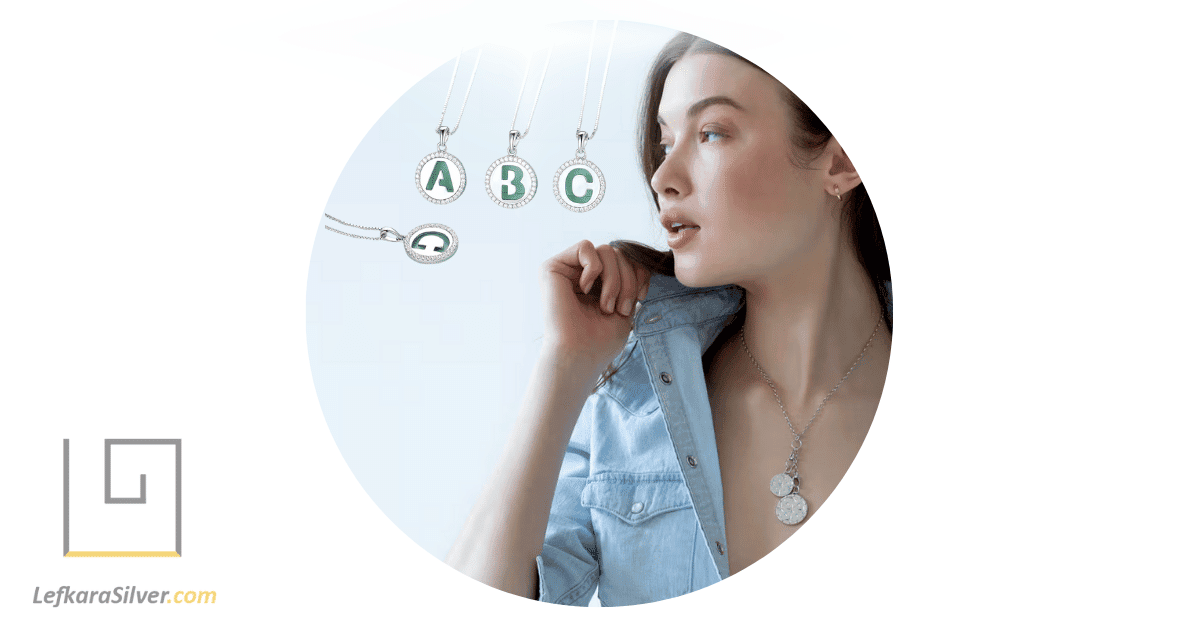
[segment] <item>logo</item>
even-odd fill
[[[103,450],[103,483],[101,488],[99,451],[76,452],[77,466],[72,470],[70,439],[63,439],[63,554],[67,557],[180,557],[182,552],[181,439],[105,439]],[[86,549],[71,550],[72,532],[76,541]],[[72,530],[72,515],[77,529]]]

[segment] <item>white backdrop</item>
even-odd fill
[[[684,8],[615,0],[594,15],[559,4],[461,3],[461,8],[348,1],[335,6],[215,2],[184,9],[158,3],[97,5],[29,4],[0,12],[0,204],[7,220],[0,234],[2,314],[0,481],[5,495],[0,606],[15,625],[253,624],[555,623],[792,621],[826,625],[878,625],[913,620],[928,625],[1195,624],[1195,427],[1191,279],[1196,141],[1192,21],[1167,2],[1136,13],[1025,3],[975,9],[958,4],[697,4]],[[309,365],[305,292],[319,217],[356,145],[398,97],[467,46],[549,23],[594,17],[626,19],[693,32],[739,51],[797,89],[849,148],[880,212],[895,277],[897,323],[889,378],[874,426],[857,461],[825,509],[789,543],[737,578],[683,598],[629,609],[566,609],[526,602],[478,585],[452,571],[398,530],[355,479],[322,417]],[[62,438],[76,450],[114,437],[183,439],[183,558],[62,558]],[[32,592],[60,587],[216,590],[219,602],[205,606],[85,605],[54,608],[31,604]]]

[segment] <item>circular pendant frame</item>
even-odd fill
[[[404,241],[405,250],[409,257],[414,261],[425,264],[432,264],[444,262],[454,255],[458,246],[458,237],[452,229],[445,225],[437,223],[428,223],[419,226],[410,231]],[[432,230],[443,231],[450,241],[442,246],[444,250],[435,255],[426,255],[416,252],[413,243],[422,231]],[[428,250],[428,245],[421,244],[422,250]]]
[[[516,155],[506,154],[493,162],[487,170],[484,179],[484,184],[490,198],[501,207],[509,209],[519,208],[530,202],[536,194],[538,183],[536,174],[529,163]],[[521,199],[513,201],[507,201],[497,196],[492,189],[492,183],[491,179],[494,171],[506,164],[512,164],[521,168],[529,176],[525,184],[527,192]]]
[[[776,516],[783,523],[789,525],[795,525],[803,521],[807,515],[808,511],[808,506],[806,500],[798,494],[790,494],[780,499],[776,508]]]
[[[446,204],[452,202],[461,196],[467,185],[467,175],[466,170],[461,161],[453,155],[443,150],[439,150],[425,156],[418,164],[414,176],[417,189],[426,200],[436,204]],[[457,168],[459,175],[459,185],[449,198],[439,199],[431,196],[425,188],[426,182],[422,180],[422,170],[427,163],[437,159],[441,159],[449,162]]]
[[[554,178],[554,193],[557,200],[564,208],[577,213],[583,213],[594,209],[602,200],[604,196],[606,185],[603,173],[594,163],[581,156],[564,163],[556,172]],[[584,206],[573,206],[568,199],[563,198],[560,189],[559,181],[564,172],[573,167],[585,166],[596,174],[597,180],[593,198]]]
[[[770,482],[770,489],[773,494],[778,497],[783,497],[792,493],[795,489],[798,483],[795,477],[787,473],[781,473],[774,476]]]

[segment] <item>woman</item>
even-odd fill
[[[584,240],[544,263],[541,274],[546,312],[546,338],[516,425],[496,470],[446,561],[461,571],[502,590],[549,602],[586,605],[596,587],[605,606],[649,602],[690,592],[738,572],[779,545],[819,508],[851,464],[868,430],[882,390],[890,350],[890,271],[870,200],[845,152],[807,107],[770,75],[730,51],[682,33],[665,46],[648,77],[642,123],[642,164],[672,250],[664,254],[626,241],[597,247]],[[784,509],[779,496],[791,494],[806,501],[807,512],[797,511],[794,497]],[[785,469],[801,479],[772,485],[772,478]]]

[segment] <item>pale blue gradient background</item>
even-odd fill
[[[353,239],[324,230],[323,224],[357,233],[321,217],[314,245],[307,290],[307,334],[314,384],[332,435],[357,479],[386,515],[415,542],[441,559],[447,553],[498,458],[519,406],[540,342],[542,323],[538,264],[578,240],[634,239],[665,249],[636,159],[637,108],[649,63],[675,30],[621,21],[617,33],[597,137],[587,145],[588,158],[603,170],[607,183],[605,199],[585,215],[567,211],[554,200],[550,179],[561,164],[573,157],[591,22],[559,24],[522,42],[557,40],[529,137],[520,143],[518,154],[532,164],[540,180],[534,201],[515,211],[498,207],[487,196],[482,175],[490,163],[504,154],[526,58],[521,50],[486,44],[459,130],[448,142],[448,150],[463,162],[469,179],[463,196],[449,205],[434,205],[420,197],[413,180],[417,162],[437,147],[435,129],[454,65],[452,58],[401,96],[382,116],[350,157],[329,198],[326,212],[354,224],[392,227],[403,233],[426,222],[440,222],[453,228],[461,239],[457,254],[445,263],[425,266],[409,260],[401,244]],[[584,130],[591,131],[612,21],[598,23]],[[453,127],[477,49],[465,51],[445,120]],[[544,56],[544,48],[535,51],[518,128],[524,129]]]

